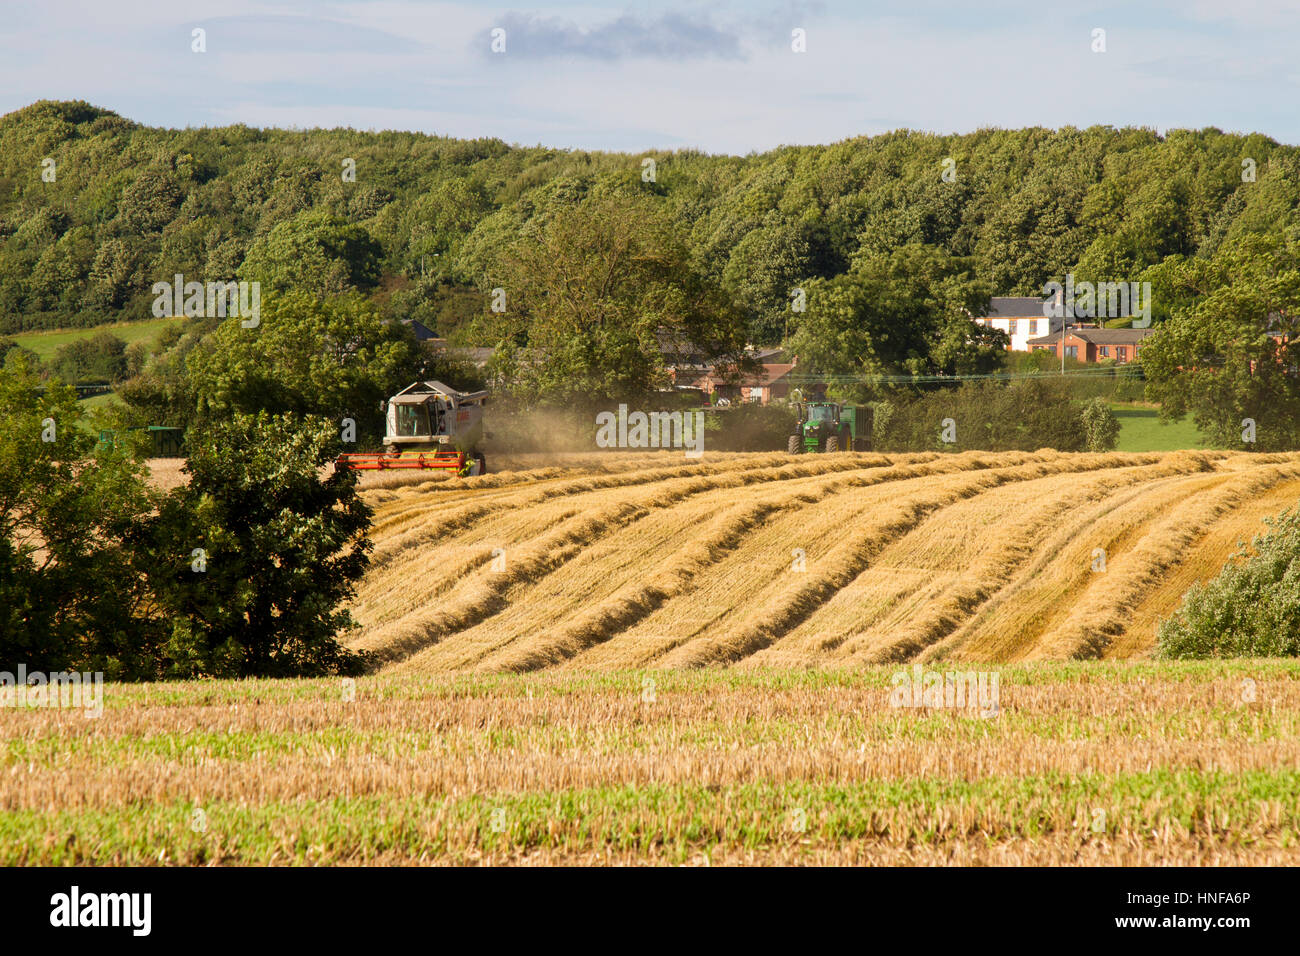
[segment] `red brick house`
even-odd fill
[[[761,373],[743,376],[737,382],[728,382],[712,370],[691,382],[692,386],[699,388],[714,402],[723,398],[733,402],[754,402],[765,405],[776,399],[788,398],[791,386],[789,380],[790,373],[796,366],[792,363],[766,363],[761,366]]]
[[[1030,351],[1051,351],[1060,359],[1063,342],[1065,356],[1086,363],[1093,363],[1110,360],[1122,364],[1135,360],[1154,329],[1123,329],[1071,328],[1066,331],[1063,339],[1060,333],[1029,339],[1028,344]]]

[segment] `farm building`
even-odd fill
[[[1146,340],[1155,330],[1134,328],[1122,329],[1072,328],[1067,330],[1063,339],[1058,328],[1057,334],[1039,337],[1029,340],[1028,347],[1035,351],[1052,351],[1060,358],[1063,343],[1065,357],[1088,363],[1110,360],[1122,364],[1136,359]]]
[[[714,402],[724,398],[730,402],[751,402],[765,405],[774,400],[789,398],[790,388],[789,375],[796,366],[792,363],[766,363],[761,366],[761,371],[755,374],[741,376],[738,380],[730,381],[713,369],[689,383],[694,387],[698,388]]]

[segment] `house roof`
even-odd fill
[[[1004,318],[1011,317],[1024,318],[1028,317],[1045,318],[1043,311],[1045,299],[1037,295],[1027,297],[991,297],[989,306],[985,315],[977,318]]]
[[[659,351],[666,366],[670,367],[703,369],[709,365],[709,358],[703,349],[694,343],[678,338],[666,329],[660,328],[655,333]]]
[[[972,317],[978,319],[1032,318],[1036,319],[1051,318],[1053,322],[1059,323],[1061,315],[1044,315],[1044,309],[1052,310],[1052,300],[1048,297],[1028,296],[1030,297],[992,297],[985,315]],[[1072,316],[1064,305],[1057,307],[1074,321],[1095,321],[1094,317],[1082,311],[1082,306],[1075,302]]]
[[[708,348],[687,340],[678,338],[667,329],[661,328],[655,332],[658,350],[666,367],[688,371],[708,371],[720,357],[715,351],[711,352]],[[780,347],[758,347],[746,344],[744,355],[761,363],[785,358],[785,349]]]
[[[418,341],[425,341],[434,339],[437,337],[434,332],[417,319],[409,319],[401,319],[402,324],[411,328],[415,336]]]
[[[438,341],[436,333],[431,330],[419,320],[410,318],[407,318],[398,320],[401,324],[411,329],[415,337],[419,341]],[[391,324],[392,320],[386,318],[381,320],[381,324],[386,325]]]
[[[1136,344],[1155,332],[1154,328],[1138,329],[1134,328],[1122,329],[1076,328],[1067,328],[1067,335],[1080,339],[1088,343],[1102,345],[1118,344],[1116,345]],[[1051,335],[1038,337],[1028,340],[1028,345],[1055,345],[1061,338],[1059,331]]]

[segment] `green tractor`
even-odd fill
[[[798,406],[798,422],[796,433],[788,438],[788,451],[793,454],[805,452],[832,452],[854,450],[870,450],[870,439],[872,427],[872,409],[849,406],[833,402],[800,402]]]

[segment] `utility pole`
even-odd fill
[[[1065,372],[1065,345],[1067,321],[1066,316],[1066,309],[1063,307],[1061,311],[1061,324],[1062,322],[1060,350],[1061,360],[1061,374],[1064,378]]]
[[[1065,372],[1065,340],[1066,318],[1066,305],[1062,291],[1058,290],[1056,293],[1056,302],[1059,307],[1060,319],[1062,325],[1060,346],[1061,374],[1064,378]]]

